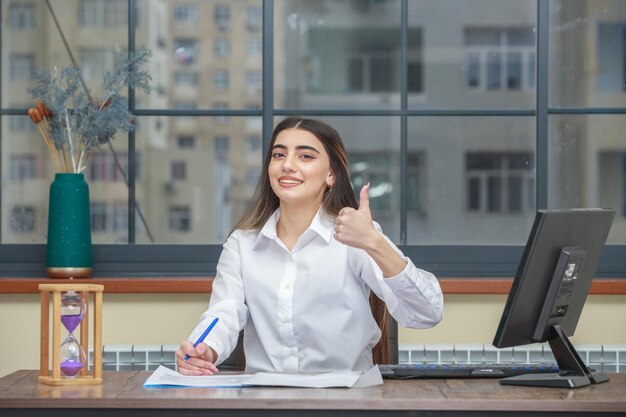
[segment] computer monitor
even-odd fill
[[[560,370],[559,374],[528,374],[501,379],[500,383],[510,385],[524,385],[574,388],[608,381],[607,375],[589,370],[567,337],[573,335],[595,273],[615,214],[613,209],[567,209],[563,210],[538,210],[493,342],[494,347],[503,348],[548,341]]]

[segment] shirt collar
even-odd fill
[[[334,218],[330,215],[321,206],[313,219],[310,225],[303,234],[304,235],[310,230],[316,233],[329,245],[334,229]],[[263,237],[274,240],[277,239],[277,231],[276,229],[277,223],[280,217],[280,208],[278,208],[270,217],[258,234],[252,249],[255,249],[261,243]]]

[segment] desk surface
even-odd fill
[[[380,415],[391,412],[395,415],[420,415],[419,411],[426,411],[432,415],[457,415],[461,411],[483,415],[495,415],[503,413],[508,416],[538,414],[557,411],[596,415],[600,412],[626,414],[626,374],[610,374],[610,382],[574,390],[564,389],[502,386],[495,380],[485,379],[416,380],[406,381],[386,380],[384,385],[370,388],[332,389],[270,388],[195,388],[145,389],[142,385],[150,373],[144,371],[104,372],[104,384],[97,386],[77,386],[55,387],[36,383],[38,371],[18,371],[0,379],[0,414],[15,415],[111,415],[115,409],[124,410],[124,415],[157,415],[180,414],[182,409],[190,410],[187,415],[210,412],[211,416],[220,415],[358,415],[371,414]]]

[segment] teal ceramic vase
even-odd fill
[[[92,251],[90,217],[90,203],[88,186],[82,174],[66,173],[57,173],[50,188],[48,221],[47,252],[46,266],[48,276],[52,278],[87,278],[91,276],[92,270]]]

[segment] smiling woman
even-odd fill
[[[358,205],[351,186],[346,152],[339,134],[329,125],[313,119],[287,118],[275,127],[250,210],[239,223],[226,241],[218,265],[209,307],[187,341],[182,342],[177,354],[178,370],[188,376],[217,373],[216,365],[227,359],[235,347],[240,330],[244,330],[244,344],[247,371],[310,371],[367,370],[375,363],[387,363],[387,336],[386,305],[394,318],[405,327],[430,328],[442,320],[443,300],[440,286],[433,274],[417,268],[382,232],[377,223],[373,222],[369,206],[369,183],[362,188]],[[215,318],[221,319],[207,339],[196,347],[191,344]]]

